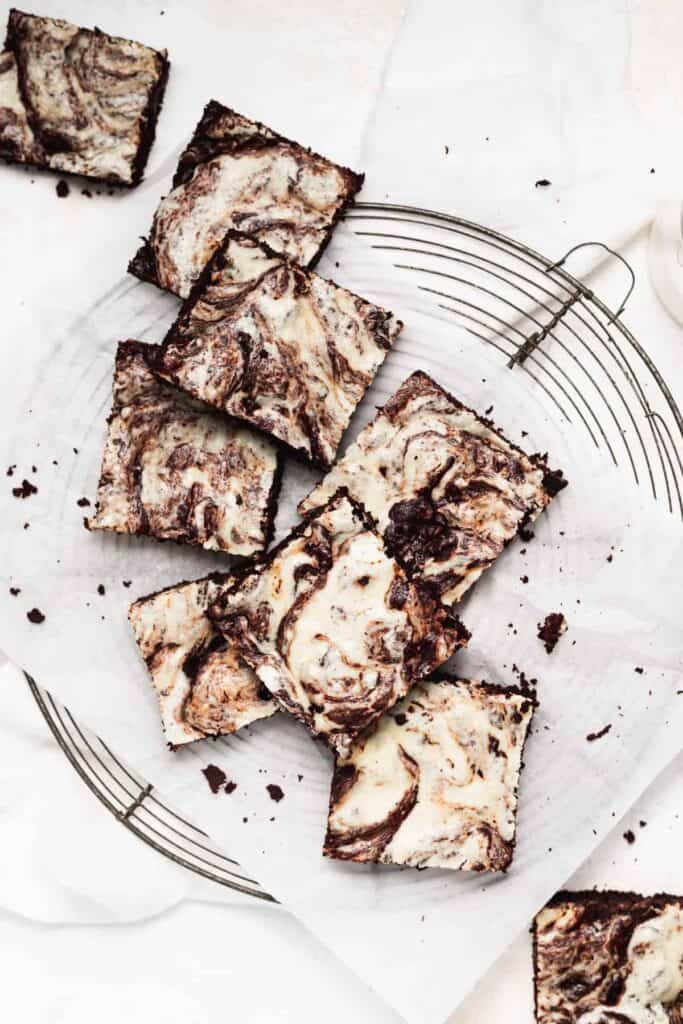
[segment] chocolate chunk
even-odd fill
[[[586,740],[589,742],[595,741],[603,737],[609,733],[613,725],[609,724],[598,731],[590,733],[586,736]]]
[[[280,786],[276,784],[268,784],[266,787],[270,797],[273,801],[278,802],[282,800],[284,796],[284,792]]]
[[[568,626],[564,614],[559,612],[548,613],[543,623],[538,623],[538,636],[542,641],[548,654],[552,653],[560,638],[567,630]]]
[[[210,764],[201,770],[205,777],[212,793],[217,794],[221,788],[227,783],[227,777],[224,771],[217,766]]]
[[[25,499],[38,492],[38,488],[25,478],[22,482],[21,486],[12,489],[12,494],[17,498]]]

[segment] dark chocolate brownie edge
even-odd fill
[[[141,179],[149,152],[155,137],[157,120],[162,105],[170,67],[170,63],[165,50],[153,51],[162,63],[161,75],[156,84],[150,92],[146,109],[143,115],[144,120],[140,145],[133,163],[131,182],[123,182],[119,178],[100,175],[92,175],[52,168],[46,163],[27,160],[4,151],[0,153],[0,157],[8,163],[31,167],[72,179],[98,183],[123,190],[135,187]],[[65,24],[72,24],[64,19],[35,15],[12,7],[9,12],[4,49],[12,51],[16,62],[19,91],[29,124],[37,140],[42,143],[43,133],[35,118],[25,90],[23,62],[19,59],[17,27],[15,23],[18,17],[55,21]],[[82,26],[75,26],[80,29],[128,43],[137,41],[108,34],[96,28],[87,30]]]
[[[160,63],[160,73],[155,85],[149,93],[147,105],[141,119],[140,142],[133,164],[133,172],[130,187],[134,187],[141,182],[150,152],[156,136],[156,128],[163,104],[164,97],[170,71],[170,63],[166,50],[154,51]]]
[[[218,584],[222,584],[228,581],[233,574],[230,572],[223,572],[215,571],[193,580],[182,580],[168,586],[135,599],[129,606],[128,616],[130,619],[130,612],[132,608],[146,603],[165,593],[193,584],[201,583],[205,581],[210,581]]]
[[[332,220],[318,249],[307,265],[307,269],[314,269],[329,245],[336,227],[344,217],[355,201],[356,196],[363,186],[365,177],[364,173],[357,173],[345,168],[341,168],[347,185],[347,191],[342,201],[339,205]]]
[[[226,106],[213,98],[206,105],[185,150],[181,153],[172,183],[173,188],[185,183],[191,178],[197,164],[188,159],[191,149],[198,145],[216,121],[222,116],[229,115],[247,120],[259,131],[270,133],[270,137],[264,140],[264,145],[276,143],[284,143],[314,158],[334,167],[341,172],[347,184],[347,193],[352,190],[352,198],[363,185],[364,176],[350,169],[283,135],[266,124]],[[241,145],[236,144],[220,151],[227,152],[240,150]],[[250,139],[246,144],[253,145],[254,140]]]

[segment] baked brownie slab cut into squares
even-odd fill
[[[679,1024],[683,1019],[683,896],[660,894],[645,896],[629,892],[595,890],[558,893],[536,917],[533,925],[536,1024]]]
[[[129,617],[136,641],[150,673],[159,701],[162,723],[167,741],[174,748],[205,737],[230,734],[243,726],[276,713],[277,706],[264,689],[256,676],[239,656],[233,646],[215,629],[204,612],[229,577],[224,574],[215,574],[199,580],[180,584],[137,600],[130,606]]]
[[[456,603],[498,556],[513,537],[535,519],[566,484],[561,471],[550,470],[545,456],[527,454],[504,438],[493,426],[440,387],[427,374],[417,370],[398,389],[323,480],[298,507],[302,513],[322,503],[341,486],[362,501],[380,529],[389,548],[411,575],[425,579],[446,604]]]
[[[113,383],[114,398],[105,446],[95,515],[85,524],[91,529],[152,536],[247,556],[265,547],[271,538],[280,478],[280,454],[270,440],[204,407],[155,376],[149,366],[157,347],[129,341],[118,344]]]
[[[154,137],[169,68],[166,51],[158,51],[134,41],[79,27],[59,19],[36,16],[11,9],[4,51],[0,56],[0,155],[9,160],[85,176],[106,183],[131,186],[140,182]]]
[[[278,255],[268,248],[240,234],[231,232],[206,268],[163,343],[155,368],[160,375],[195,397],[274,436],[324,469],[332,464],[343,432],[403,325],[392,314]]]
[[[245,571],[238,581],[227,585],[208,610],[216,626],[231,640],[281,706],[292,713],[336,752],[346,753],[356,735],[370,725],[407,692],[411,685],[443,662],[469,639],[469,633],[451,612],[409,580],[387,552],[361,507],[341,491],[324,507],[315,511],[278,546]]]
[[[352,861],[476,871],[506,871],[512,860],[515,840],[517,793],[524,744],[536,703],[534,698],[515,688],[506,689],[483,683],[444,679],[417,683],[404,699],[382,717],[377,727],[356,739],[346,756],[337,759],[332,785],[328,827],[324,848],[325,856]]]
[[[170,194],[161,200],[153,220],[149,237],[128,266],[130,272],[186,299],[198,277],[229,229],[237,229],[262,241],[306,267],[313,266],[327,244],[334,227],[362,185],[363,177],[318,155],[213,100],[207,106],[187,148],[180,157]]]

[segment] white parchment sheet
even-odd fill
[[[342,226],[320,270],[396,311],[408,325],[351,426],[351,438],[411,370],[421,367],[466,402],[492,415],[510,437],[531,450],[549,451],[552,466],[563,468],[571,483],[537,524],[532,542],[515,542],[460,608],[472,635],[470,649],[456,659],[459,674],[510,684],[520,670],[537,681],[541,704],[528,746],[520,796],[518,848],[511,871],[501,878],[334,863],[320,857],[331,768],[330,755],[284,713],[223,741],[207,741],[173,755],[165,749],[155,699],[127,626],[126,607],[134,597],[228,564],[225,558],[143,539],[88,534],[82,526],[81,496],[94,501],[116,341],[124,336],[159,341],[178,306],[175,300],[127,277],[57,334],[36,294],[27,344],[16,344],[17,380],[30,382],[7,406],[25,410],[2,424],[3,468],[17,464],[0,495],[0,560],[3,582],[0,646],[201,825],[408,1020],[417,1024],[435,1024],[446,1016],[552,892],[559,887],[682,744],[683,702],[680,659],[683,534],[678,523],[603,458],[520,370],[509,371],[481,343],[435,315],[428,300],[409,289],[363,242]],[[295,521],[294,504],[317,475],[291,463],[285,475],[278,531]],[[550,657],[536,636],[537,624],[552,610],[566,613],[570,628]],[[199,770],[208,763],[218,764],[238,786],[232,794],[211,795]],[[39,491],[23,500],[10,493],[26,477]],[[281,785],[286,797],[274,804],[265,789],[270,781]],[[36,606],[47,616],[41,625],[30,624],[25,613]],[[585,737],[610,725],[607,735],[591,743]],[[1,385],[8,394],[19,386],[7,375]]]

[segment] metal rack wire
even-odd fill
[[[619,319],[634,285],[633,271],[617,253],[606,252],[625,263],[630,283],[624,300],[615,314],[564,267],[574,250],[555,263],[513,239],[463,219],[428,210],[388,204],[359,203],[346,220],[353,230],[373,247],[390,254],[395,268],[406,277],[406,287],[417,287],[460,326],[498,353],[512,372],[525,372],[569,425],[585,433],[587,442],[605,450],[615,465],[621,465],[674,514],[683,517],[683,416],[653,360]],[[205,833],[174,811],[148,784],[27,675],[29,687],[58,744],[85,784],[123,825],[158,852],[195,873],[253,897],[273,901],[272,897],[233,860],[220,852]]]

